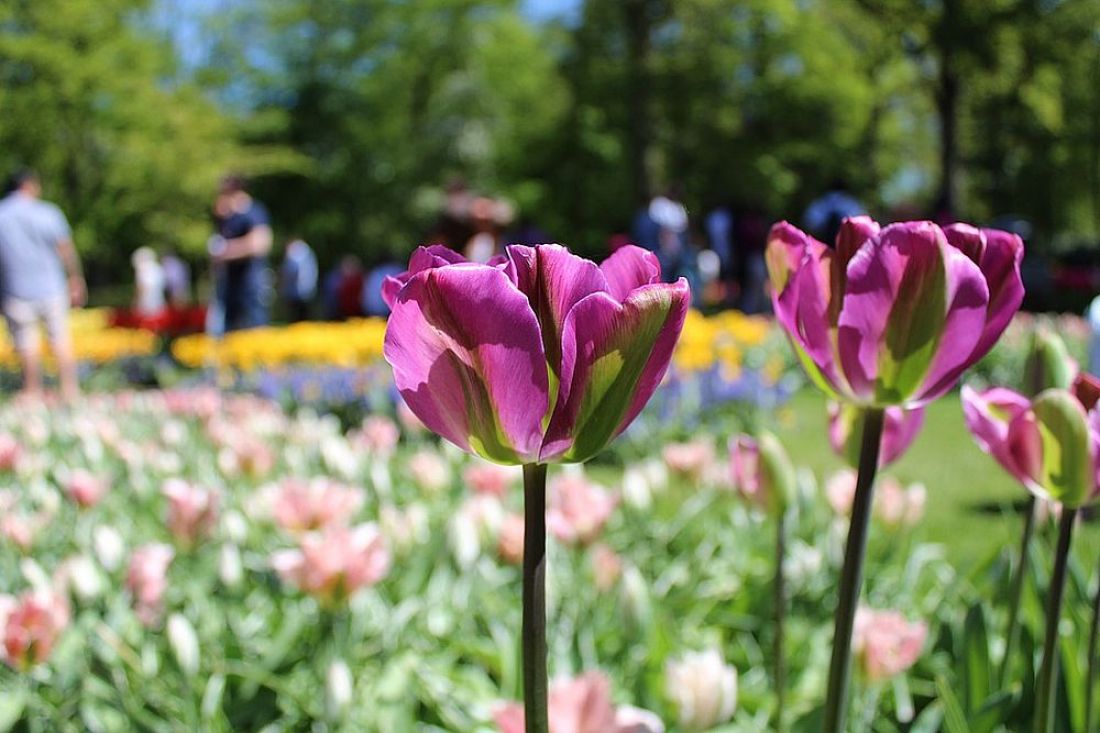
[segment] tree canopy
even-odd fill
[[[599,251],[610,233],[625,229],[641,198],[672,183],[680,183],[694,215],[720,202],[752,207],[776,218],[797,218],[807,201],[840,177],[881,217],[927,213],[949,205],[961,218],[987,222],[1009,213],[1032,221],[1038,248],[1096,241],[1100,233],[1100,4],[1093,0],[885,0],[586,0],[575,17],[534,22],[517,0],[248,0],[210,5],[189,0],[10,0],[0,5],[0,168],[33,165],[73,221],[79,247],[107,280],[134,248],[146,244],[200,254],[206,238],[211,195],[220,174],[232,170],[252,176],[281,236],[303,235],[330,261],[345,251],[371,258],[408,251],[427,230],[450,179],[461,175],[476,189],[507,198],[551,235],[587,252]]]

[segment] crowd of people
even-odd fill
[[[288,237],[277,270],[270,267],[274,239],[268,211],[251,194],[244,178],[227,175],[220,183],[212,206],[212,231],[203,268],[209,281],[199,325],[215,336],[268,324],[274,311],[280,321],[337,320],[388,314],[380,293],[384,279],[403,270],[405,262],[383,256],[365,265],[358,255],[346,254],[324,273],[316,254],[303,236]],[[24,369],[26,391],[40,391],[39,322],[45,325],[58,364],[62,393],[76,395],[76,379],[66,323],[69,306],[83,304],[86,293],[79,261],[65,217],[58,207],[42,200],[39,178],[28,170],[14,175],[7,196],[0,201],[0,304]],[[627,230],[612,234],[607,241],[608,253],[630,242],[656,252],[666,279],[687,278],[697,302],[736,307],[751,314],[768,310],[764,253],[770,217],[752,206],[716,205],[693,218],[678,187],[671,186],[641,204]],[[446,186],[439,214],[423,241],[444,244],[475,262],[486,262],[512,243],[532,245],[554,239],[505,200],[477,194],[458,178]],[[194,308],[190,264],[174,252],[142,247],[132,253],[135,289],[130,311],[140,321],[168,312]],[[823,241],[831,242],[843,219],[866,211],[839,180],[805,209],[801,224]]]

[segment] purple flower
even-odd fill
[[[684,322],[690,299],[686,281],[663,284],[655,255],[637,247],[623,247],[600,265],[574,255],[559,245],[509,246],[506,256],[486,265],[467,263],[459,255],[441,246],[417,249],[410,261],[409,271],[389,281],[383,292],[392,310],[383,350],[405,402],[426,426],[463,449],[499,463],[581,462],[597,454],[636,417],[664,376]]]
[[[993,388],[980,393],[968,387],[962,389],[963,410],[967,425],[978,444],[1036,496],[1076,508],[1092,502],[1100,496],[1100,395],[1100,381],[1088,374],[1079,374],[1071,390],[1055,388],[1044,391],[1031,400],[1006,388]]]
[[[906,410],[899,407],[890,407],[885,410],[878,465],[880,468],[890,465],[902,456],[919,434],[923,425],[925,413],[924,408]],[[853,466],[857,466],[862,438],[862,426],[858,409],[847,403],[830,403],[829,408],[829,439],[834,452]]]
[[[830,396],[864,407],[921,406],[951,390],[963,372],[989,351],[1022,303],[1023,287],[1019,271],[1024,247],[1018,235],[959,224],[943,228],[926,221],[896,223],[883,228],[866,216],[844,220],[833,249],[785,222],[774,225],[769,236],[767,258],[776,316],[788,333],[810,378]]]

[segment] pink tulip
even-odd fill
[[[216,523],[218,502],[218,496],[214,491],[193,485],[181,479],[169,479],[163,484],[162,491],[168,502],[167,525],[173,536],[184,543],[191,544],[211,531]]]
[[[504,517],[499,529],[498,540],[498,553],[501,559],[508,564],[517,565],[522,563],[523,557],[525,524],[523,516],[518,514],[509,514]]]
[[[447,463],[439,453],[431,450],[420,450],[409,459],[408,470],[416,484],[430,493],[436,493],[447,487],[451,480],[451,470]]]
[[[963,410],[967,425],[978,444],[1015,478],[1039,498],[1062,503],[1072,508],[1077,508],[1100,498],[1100,391],[1100,381],[1088,374],[1078,374],[1071,390],[1048,389],[1031,400],[1006,388],[993,388],[980,393],[968,387],[962,389]]]
[[[372,456],[385,457],[392,455],[400,437],[400,430],[391,418],[379,415],[369,417],[364,420],[360,429],[354,437],[353,442]]]
[[[618,503],[618,498],[602,487],[589,481],[583,474],[575,475],[565,474],[557,477],[550,483],[546,522],[547,529],[561,542],[571,545],[587,545],[597,538]]]
[[[623,566],[622,558],[613,550],[605,544],[597,543],[590,548],[590,561],[595,587],[601,592],[608,592],[617,584],[622,574]]]
[[[625,706],[616,708],[611,698],[610,681],[600,672],[588,672],[574,679],[563,679],[555,681],[550,687],[548,701],[550,733],[663,733],[664,727],[656,716],[648,712]],[[524,733],[525,715],[521,704],[509,703],[498,708],[493,717],[501,733]]]
[[[853,633],[853,651],[867,679],[874,683],[884,682],[905,672],[915,663],[920,656],[927,637],[927,625],[923,622],[909,623],[900,613],[893,611],[879,611],[861,607],[856,611]]]
[[[59,636],[69,622],[69,607],[63,596],[49,591],[26,592],[17,599],[0,595],[0,640],[2,644],[0,651],[5,662],[15,669],[24,671],[45,661],[49,656]]]
[[[493,495],[502,498],[507,494],[509,488],[515,484],[520,475],[516,468],[485,462],[478,462],[470,465],[463,471],[463,479],[467,486],[476,493]]]
[[[276,490],[273,499],[272,512],[277,524],[285,530],[292,532],[298,532],[316,529],[332,524],[348,524],[364,502],[364,492],[360,489],[317,479],[310,481],[287,479]]]
[[[368,522],[352,528],[332,526],[302,536],[299,549],[277,551],[271,558],[272,566],[284,581],[327,603],[343,601],[360,588],[376,584],[389,573],[391,559],[383,537],[375,525]]]
[[[599,266],[555,244],[532,247],[512,246],[498,265],[479,265],[462,262],[460,256],[440,246],[418,249],[411,259],[408,272],[386,285],[392,309],[383,349],[404,400],[428,427],[461,448],[498,463],[582,462],[599,452],[632,422],[663,378],[685,318],[690,298],[686,280],[664,285],[655,255],[637,247],[623,247]]]
[[[849,468],[839,470],[826,480],[825,489],[826,498],[835,513],[839,516],[846,517],[850,515],[855,496],[857,477],[856,471]]]
[[[715,449],[713,443],[707,439],[700,438],[685,443],[671,443],[665,446],[662,451],[663,460],[671,472],[697,480],[705,476],[715,460]]]
[[[107,482],[94,476],[85,470],[79,469],[72,472],[65,482],[64,487],[68,496],[81,508],[90,508],[99,502],[105,494],[108,488]]]
[[[966,369],[989,351],[1020,306],[1024,294],[1020,271],[1024,245],[1017,235],[957,223],[943,229],[931,222],[904,222],[881,227],[868,217],[854,217],[843,221],[834,250],[785,222],[775,225],[769,236],[767,259],[777,320],[783,325],[813,381],[831,396],[861,406],[921,406],[948,392]]]
[[[147,626],[152,626],[158,622],[162,612],[163,597],[168,585],[167,571],[174,557],[174,551],[170,546],[162,544],[147,544],[136,549],[132,556],[127,575],[126,585],[133,597],[136,613],[141,622]]]
[[[52,518],[52,511],[41,511],[31,514],[5,509],[0,514],[0,536],[9,541],[17,547],[24,553],[30,551],[40,530],[49,523]]]
[[[923,516],[927,492],[923,484],[913,484],[904,488],[899,481],[892,477],[884,477],[879,484],[874,501],[874,514],[881,522],[891,528],[910,527],[916,525]]]
[[[925,408],[918,408],[907,410],[897,407],[890,407],[885,410],[878,465],[880,469],[891,464],[904,454],[918,435],[923,425]],[[831,403],[828,408],[829,416],[829,440],[834,451],[853,466],[857,466],[861,444],[862,430],[858,408],[842,403]]]
[[[794,469],[779,440],[769,433],[761,433],[758,439],[747,435],[736,436],[729,441],[731,480],[734,488],[744,499],[763,511],[777,516],[783,513],[794,499],[795,489]]]
[[[22,455],[22,447],[15,437],[7,433],[0,433],[0,471],[15,471],[18,465],[19,460]]]

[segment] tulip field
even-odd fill
[[[658,284],[655,261],[630,247],[598,267],[555,248],[513,249],[507,262],[473,266],[435,248],[418,250],[407,273],[387,284],[392,320],[273,328],[215,343],[196,336],[109,357],[84,358],[90,391],[76,404],[12,397],[0,412],[0,731],[326,731],[554,733],[1060,731],[1083,733],[1093,721],[1098,537],[1091,525],[1098,385],[1080,373],[1086,338],[1080,319],[1007,314],[991,341],[954,349],[953,364],[891,341],[876,383],[835,366],[798,319],[831,317],[809,305],[791,311],[790,288],[810,290],[815,243],[777,227],[769,253],[778,319],[689,312],[683,286]],[[963,256],[1010,245],[993,233],[948,228],[952,240],[929,240],[968,281],[970,320],[1012,300],[1011,288]],[[899,245],[867,220],[846,223],[836,251],[873,241],[848,270]],[[165,383],[138,389],[101,376],[126,359]],[[902,353],[931,358],[927,379],[889,361]],[[491,336],[495,307],[515,324]],[[935,286],[934,278],[901,279],[896,287]],[[865,542],[853,582],[853,536]],[[922,225],[905,236],[932,236]]]

